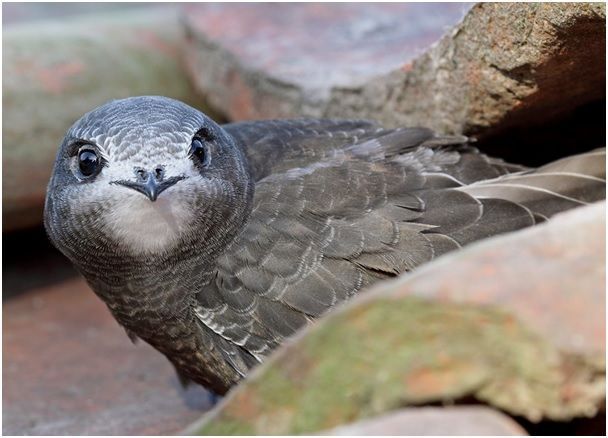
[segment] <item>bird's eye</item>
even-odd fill
[[[100,165],[100,161],[95,151],[88,149],[84,149],[79,152],[78,157],[78,165],[81,172],[83,176],[91,176],[95,174],[99,169]]]
[[[195,159],[203,166],[208,166],[210,162],[210,156],[208,146],[202,141],[198,138],[194,138],[192,141],[189,152],[189,155]]]

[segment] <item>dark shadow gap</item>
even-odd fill
[[[3,256],[3,277],[2,286],[3,290],[2,297],[5,300],[30,289],[52,285],[79,275],[68,260],[58,250],[54,248],[47,236],[44,228],[40,226],[35,228],[27,229],[3,234],[2,252]]]
[[[521,416],[511,414],[492,405],[479,400],[474,395],[468,395],[449,401],[437,401],[403,405],[402,408],[417,407],[441,407],[464,406],[476,406],[492,408],[511,418],[523,428],[532,436],[554,436],[558,435],[563,436],[583,436],[596,435],[601,436],[605,435],[606,427],[606,417],[605,408],[601,409],[594,417],[588,418],[574,418],[568,421],[552,421],[546,419],[535,423]]]
[[[508,162],[534,167],[542,165],[563,157],[606,146],[606,99],[600,99],[581,106],[553,120],[522,126],[506,128],[485,136],[480,136],[475,146],[489,155],[502,158]]]

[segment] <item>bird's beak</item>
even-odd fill
[[[148,197],[151,201],[155,201],[162,192],[173,185],[186,178],[182,176],[172,177],[165,180],[159,181],[151,174],[149,174],[147,180],[144,182],[127,181],[123,180],[117,181],[113,181],[112,184],[118,184],[130,188],[143,194]]]

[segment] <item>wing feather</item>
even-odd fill
[[[245,229],[218,260],[214,280],[198,293],[197,314],[202,322],[222,338],[221,349],[239,371],[262,358],[298,329],[379,279],[399,274],[475,240],[531,225],[561,210],[605,197],[605,173],[598,164],[599,151],[570,161],[562,160],[533,171],[486,157],[465,143],[465,137],[440,137],[423,128],[386,130],[370,123],[357,121],[275,121],[234,124],[228,127],[241,142],[246,142],[257,182],[253,210]]]

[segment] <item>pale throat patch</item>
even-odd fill
[[[111,233],[116,240],[124,244],[133,254],[154,253],[170,250],[179,240],[193,219],[192,207],[181,197],[179,192],[172,192],[172,187],[165,191],[153,202],[141,194],[131,190],[116,187],[117,194],[112,201],[113,207],[111,211],[106,211],[101,219],[107,231]]]

